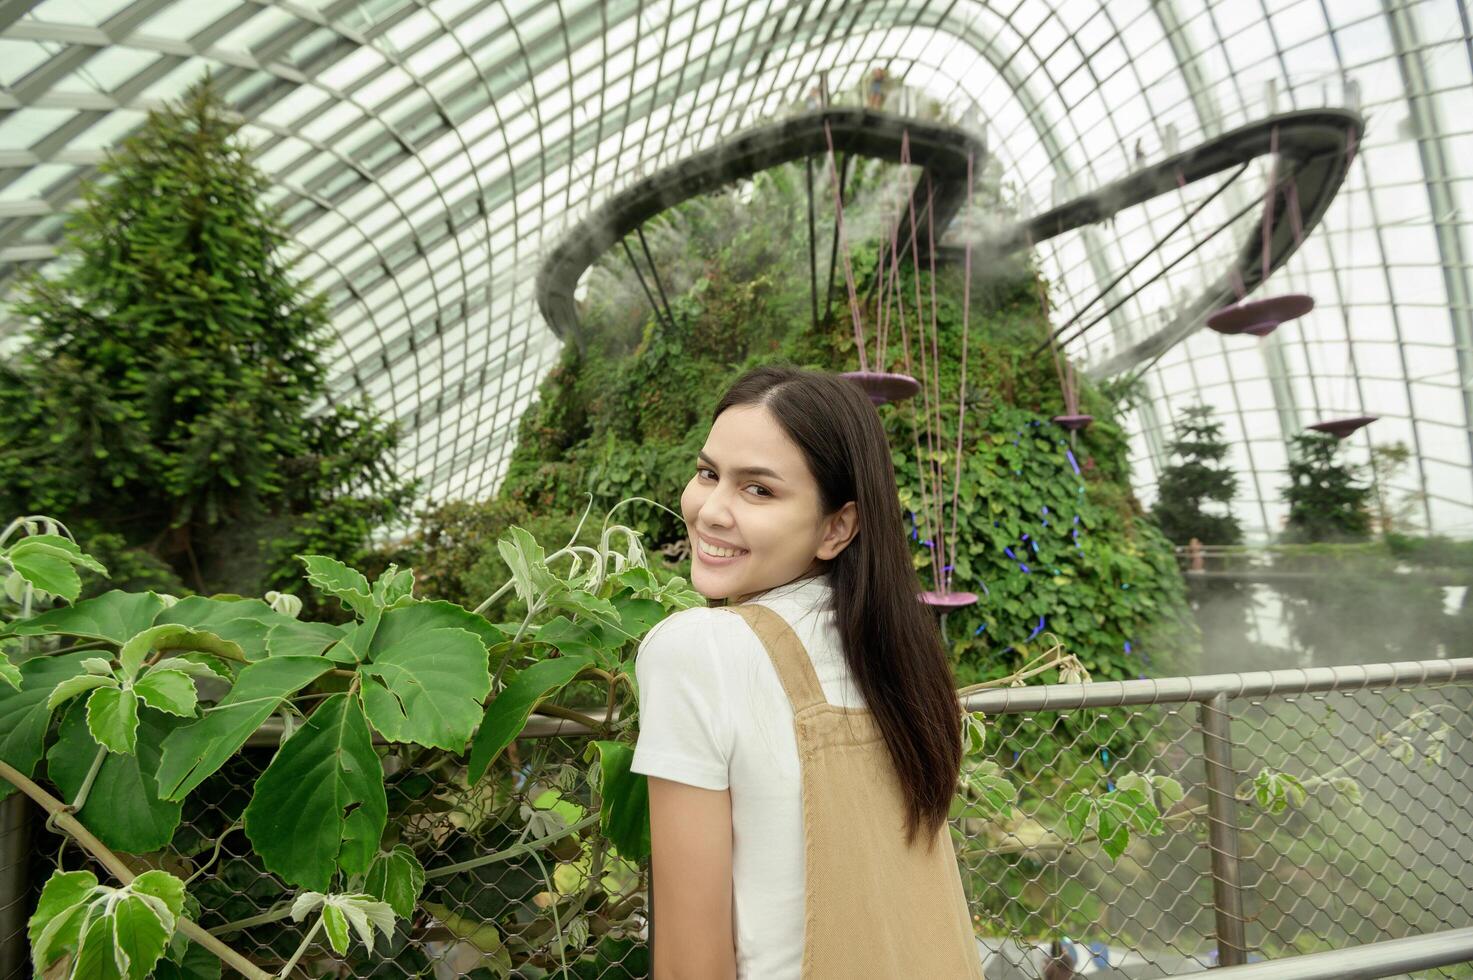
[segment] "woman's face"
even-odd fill
[[[855,502],[846,502],[834,516],[821,515],[818,488],[799,449],[785,434],[765,405],[743,405],[729,408],[718,417],[694,466],[695,472],[682,494],[681,507],[692,547],[692,586],[709,599],[729,599],[734,602],[823,569],[823,564],[841,552],[857,531]],[[705,553],[703,547],[724,543],[726,558]]]

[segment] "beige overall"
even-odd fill
[[[760,604],[719,607],[744,617],[765,646],[791,704],[800,764],[805,863],[804,945],[801,980],[984,980],[980,957],[949,831],[943,824],[929,853],[922,839],[909,849],[905,843],[905,812],[899,782],[880,731],[869,710],[828,704],[803,643],[780,614]]]

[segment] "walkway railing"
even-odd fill
[[[1019,790],[1018,808],[1009,821],[984,819],[980,810],[960,813],[958,846],[980,936],[991,936],[988,980],[1061,975],[1062,966],[1084,971],[1087,960],[1119,977],[1167,976],[1326,951],[1327,972],[1280,972],[1261,962],[1226,974],[1247,977],[1383,976],[1339,970],[1351,949],[1460,951],[1436,965],[1473,959],[1473,751],[1470,746],[1473,658],[1000,689],[969,695],[964,705],[987,716],[987,755]],[[1131,771],[1144,771],[1154,787],[1166,776],[1184,792],[1159,795],[1164,832],[1135,837],[1114,861],[1098,841],[1065,832],[1069,799],[1081,791],[1103,798]],[[1429,942],[1401,946],[1380,944],[1417,935]],[[1413,957],[1390,971],[1418,968]]]
[[[970,695],[964,704],[985,714],[986,746],[969,768],[991,760],[1018,793],[1016,810],[1003,821],[962,796],[951,824],[989,980],[1053,980],[1072,976],[1167,977],[1222,967],[1227,978],[1377,977],[1434,967],[1443,977],[1473,977],[1473,658],[1448,660],[1001,689]],[[390,774],[389,806],[414,815],[405,831],[430,871],[418,911],[395,937],[391,957],[376,975],[462,977],[499,956],[479,924],[513,922],[518,910],[578,891],[587,879],[587,854],[573,843],[598,812],[558,816],[571,837],[539,858],[517,852],[518,835],[494,824],[503,801],[489,787],[417,787],[412,768]],[[274,963],[295,949],[306,925],[289,919],[291,891],[257,864],[229,827],[281,734],[263,731],[264,746],[246,751],[218,774],[212,791],[188,806],[165,865],[190,868],[210,858],[213,840],[224,845],[190,888],[204,903],[200,924],[260,963]],[[1114,860],[1092,832],[1070,833],[1067,804],[1076,793],[1107,797],[1128,772],[1145,772],[1153,784],[1180,783],[1181,799],[1161,794],[1162,832],[1134,836]],[[644,927],[613,936],[599,930],[640,915],[648,869],[606,856],[601,877],[609,898],[590,921],[605,950],[591,975],[608,978],[642,975]],[[531,773],[542,755],[575,759],[589,732],[577,721],[534,715],[521,737]],[[26,834],[11,833],[15,860],[29,860],[38,882],[58,856],[69,869],[89,863],[33,822]],[[531,800],[565,785],[564,808],[586,798],[579,767],[558,766],[555,780],[525,787]],[[529,917],[507,943],[545,941]],[[558,955],[545,952],[535,960],[556,974]],[[23,931],[0,940],[24,944]]]

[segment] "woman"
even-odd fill
[[[717,605],[683,610],[658,623],[643,639],[636,659],[641,730],[631,768],[649,777],[653,888],[651,925],[655,980],[823,980],[912,977],[981,979],[983,974],[946,822],[961,763],[961,709],[933,615],[916,599],[920,586],[907,546],[889,448],[879,416],[859,387],[836,375],[772,366],[745,373],[723,397],[680,503],[693,551],[692,585]]]

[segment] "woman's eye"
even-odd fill
[[[758,484],[748,484],[749,487],[756,487],[763,492],[755,496],[764,497],[769,497],[773,496],[770,491]],[[698,467],[696,471],[697,475],[700,476],[706,473],[714,473],[714,471],[704,467]]]

